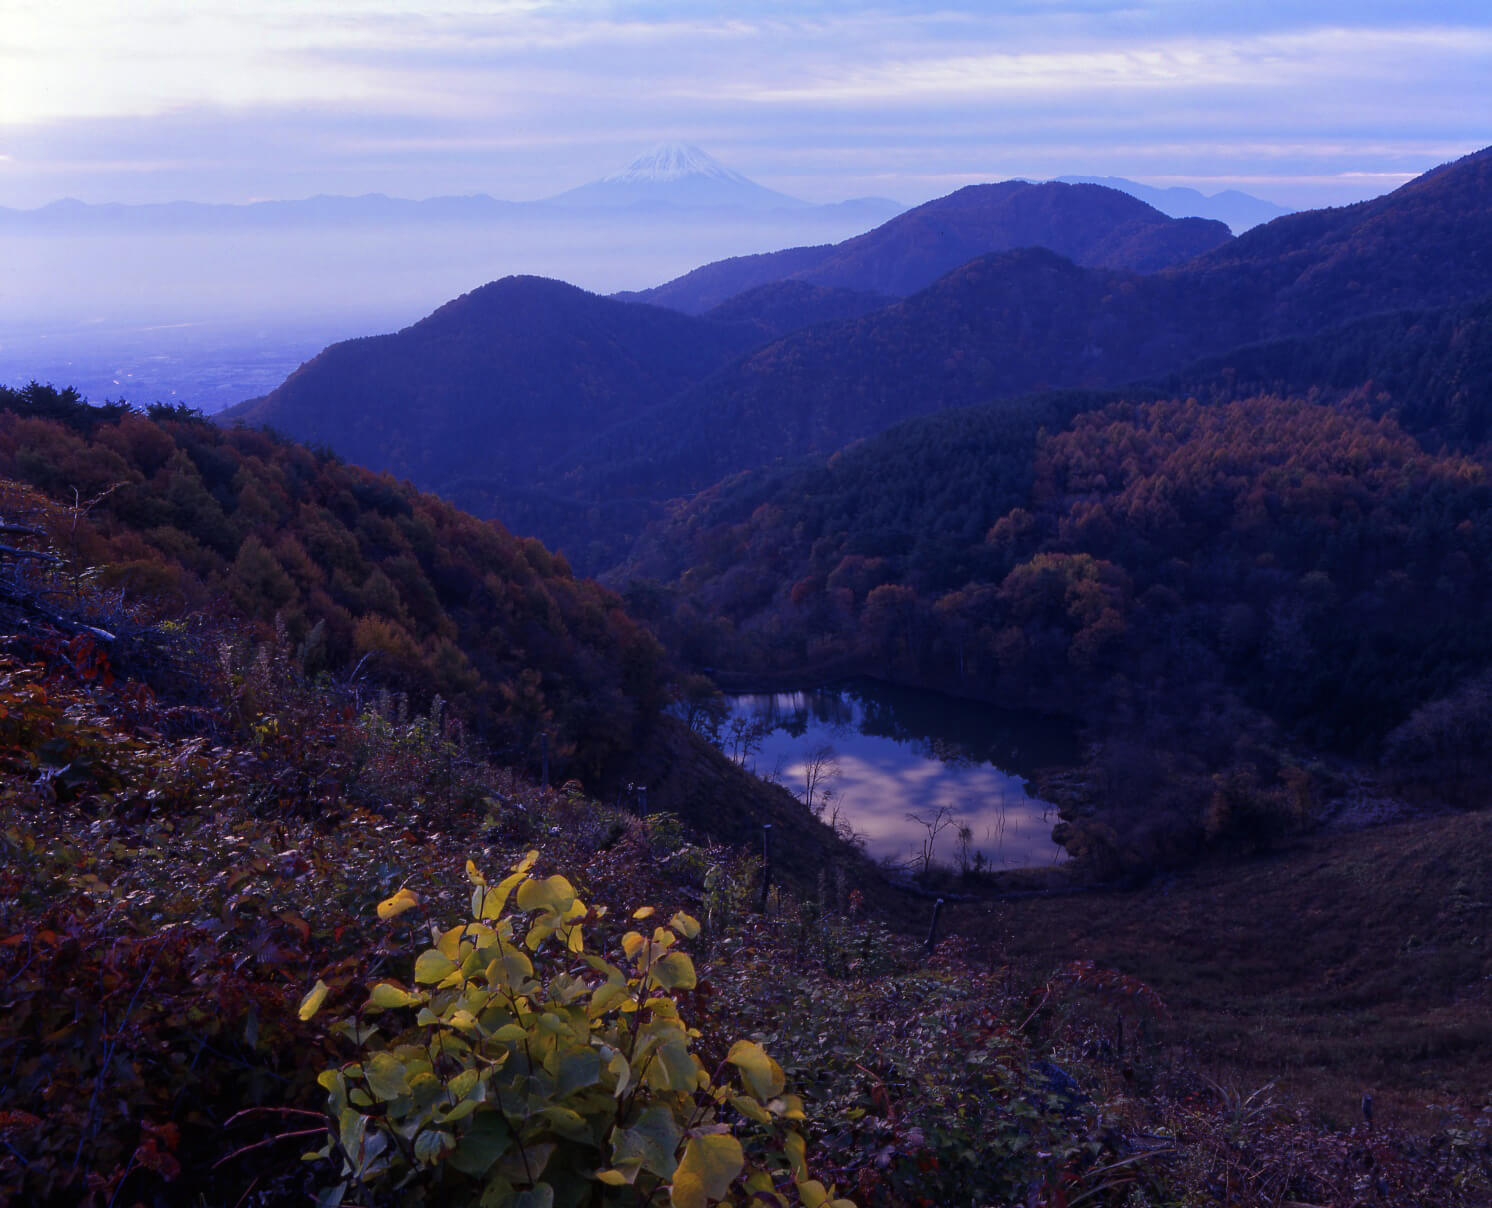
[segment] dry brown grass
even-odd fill
[[[1202,866],[1137,891],[960,906],[949,919],[952,929],[987,940],[991,958],[1037,974],[1079,958],[1138,977],[1162,994],[1174,1016],[1165,1036],[1223,1079],[1252,1086],[1271,1081],[1314,1106],[1328,1122],[1347,1124],[1358,1118],[1360,1096],[1372,1089],[1380,1118],[1412,1127],[1432,1124],[1438,1115],[1429,1104],[1485,1102],[1492,1079],[1492,813],[1432,818],[1355,832],[1316,835],[1272,856]]]

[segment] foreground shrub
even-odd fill
[[[625,1205],[702,1208],[711,1203],[854,1208],[807,1175],[801,1099],[785,1092],[783,1071],[759,1045],[738,1040],[712,1074],[693,1051],[699,1033],[683,1021],[673,995],[696,989],[695,967],[675,945],[698,934],[699,922],[681,912],[651,931],[626,930],[615,962],[588,949],[585,927],[604,924],[605,911],[586,907],[565,877],[531,875],[538,852],[531,852],[495,887],[470,863],[473,921],[444,931],[415,962],[412,988],[389,980],[375,984],[359,1016],[335,1026],[361,1046],[361,1059],[321,1074],[335,1128],[322,1156],[338,1163],[337,1182],[322,1198],[330,1205],[353,1193],[410,1203],[481,1204],[484,1208]],[[403,889],[378,907],[389,920],[418,905],[417,895]],[[320,981],[301,1004],[302,1019],[314,1016],[328,993]],[[642,907],[631,918],[643,926],[654,910]]]

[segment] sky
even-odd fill
[[[0,0],[0,206],[33,207],[68,195],[92,202],[232,201],[378,192],[407,197],[478,193],[519,201],[544,197],[618,169],[656,141],[687,140],[764,185],[816,202],[874,195],[914,204],[975,181],[1104,174],[1213,191],[1233,187],[1294,207],[1340,204],[1383,193],[1430,167],[1492,143],[1492,5],[1470,2],[1138,0],[1048,0],[850,3],[839,0],[652,0],[128,0]]]

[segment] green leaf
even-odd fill
[[[379,1052],[364,1064],[364,1076],[371,1091],[377,1099],[385,1101],[394,1099],[409,1092],[407,1072],[403,1063],[390,1053]]]
[[[600,1080],[601,1070],[600,1056],[595,1050],[588,1047],[567,1053],[560,1060],[555,1094],[555,1098],[564,1098],[580,1090],[594,1085]]]
[[[314,986],[303,998],[299,1006],[298,1016],[301,1021],[309,1021],[319,1011],[329,992],[329,987],[323,980],[318,979]]]
[[[645,1111],[634,1126],[614,1133],[612,1161],[615,1165],[625,1166],[635,1162],[651,1173],[665,1180],[672,1178],[678,1165],[677,1151],[683,1132],[671,1113],[665,1106],[655,1105]]]
[[[392,983],[380,982],[373,987],[366,1007],[374,1009],[393,1009],[413,1005],[423,1001],[422,997],[409,993]]]
[[[415,964],[415,981],[421,984],[436,984],[460,967],[449,957],[436,950],[432,949],[421,954]]]
[[[781,1094],[785,1081],[782,1069],[760,1046],[750,1041],[740,1040],[733,1045],[727,1056],[727,1061],[739,1069],[744,1083],[761,1100],[768,1100]]]
[[[652,973],[658,984],[668,989],[692,989],[697,985],[695,970],[691,960],[685,953],[670,953],[662,958],[654,967]]]
[[[711,1200],[718,1201],[725,1198],[731,1184],[744,1168],[744,1155],[738,1140],[726,1134],[710,1134],[690,1138],[675,1174],[672,1189],[673,1208],[706,1208]]]
[[[496,1111],[488,1110],[476,1114],[471,1127],[461,1136],[456,1148],[447,1159],[447,1164],[464,1174],[477,1178],[483,1178],[491,1168],[512,1146],[512,1133]]]
[[[455,1140],[451,1135],[440,1130],[427,1129],[416,1136],[414,1144],[414,1154],[417,1161],[425,1165],[435,1165],[455,1146]]]

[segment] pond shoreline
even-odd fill
[[[1073,757],[1076,738],[1066,721],[858,675],[816,679],[805,689],[802,676],[722,676],[729,689],[731,755],[750,767],[775,769],[765,777],[785,785],[818,814],[828,810],[861,836],[868,856],[888,864],[924,868],[928,862],[987,872],[1061,865],[1065,852],[1050,838],[1057,808],[1030,788],[1040,770]]]

